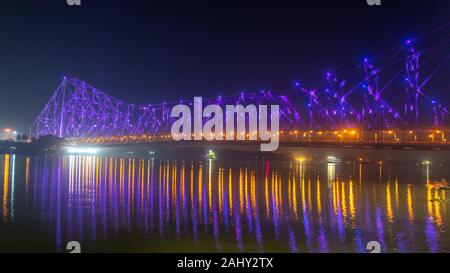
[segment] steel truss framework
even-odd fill
[[[31,135],[36,138],[47,135],[69,138],[153,134],[161,134],[170,132],[171,126],[176,119],[170,117],[171,109],[178,104],[184,104],[193,107],[193,100],[182,101],[177,103],[166,103],[155,105],[140,105],[130,104],[112,97],[77,79],[65,78],[43,110],[39,115],[31,129]],[[280,111],[280,127],[291,129],[298,128],[300,124],[300,116],[286,96],[274,94],[270,91],[262,91],[254,93],[243,93],[235,97],[219,97],[211,99],[203,99],[203,105],[217,104],[225,109],[225,105],[279,105]]]
[[[252,93],[242,93],[236,96],[203,99],[203,105],[218,104],[225,109],[225,105],[280,105],[280,129],[285,130],[336,130],[346,128],[359,128],[365,130],[377,130],[389,128],[397,128],[438,127],[445,126],[445,118],[450,114],[446,107],[425,94],[424,90],[434,76],[450,59],[450,54],[439,62],[429,75],[421,81],[421,58],[432,50],[441,49],[448,49],[450,34],[438,44],[420,51],[413,47],[411,40],[401,47],[401,58],[394,63],[399,64],[399,70],[390,74],[389,79],[382,82],[381,78],[393,64],[375,66],[374,60],[366,58],[356,71],[357,75],[346,76],[346,80],[341,80],[336,73],[326,73],[323,87],[311,89],[303,87],[297,82],[295,90],[282,93],[263,91]],[[170,117],[172,107],[180,103],[193,107],[193,101],[189,100],[173,103],[138,105],[128,103],[110,96],[80,80],[71,78],[64,79],[35,121],[29,132],[35,138],[48,135],[70,138],[99,137],[169,133],[174,119]],[[400,79],[403,83],[399,89],[391,86]]]

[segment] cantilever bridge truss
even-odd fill
[[[364,59],[360,65],[349,71],[338,71],[326,73],[323,78],[323,84],[316,88],[308,88],[297,82],[292,89],[281,92],[267,91],[260,91],[252,93],[242,93],[235,96],[204,99],[202,104],[234,105],[263,104],[280,106],[280,126],[282,130],[336,130],[344,128],[359,128],[365,130],[376,130],[392,128],[442,127],[446,125],[449,112],[444,102],[450,100],[447,96],[450,91],[449,79],[450,71],[449,32],[430,43],[420,41],[421,49],[417,49],[415,45],[416,41],[408,40],[405,44],[377,57]],[[49,135],[68,138],[101,137],[168,133],[174,120],[170,116],[172,107],[179,103],[148,104],[142,105],[131,104],[108,95],[81,80],[70,78],[64,79],[35,121],[29,132],[34,137]],[[180,102],[192,106],[192,99]]]
[[[173,106],[182,103],[186,105],[193,106],[192,100],[175,103],[166,103],[155,105],[138,105],[130,104],[110,96],[100,91],[80,80],[65,78],[36,120],[31,130],[32,137],[37,137],[48,135],[70,138],[152,134],[161,134],[169,132],[172,124],[175,119],[170,117]],[[300,118],[294,107],[285,95],[275,95],[270,91],[261,91],[254,93],[243,93],[235,97],[220,97],[202,100],[204,105],[215,104],[223,106],[228,105],[245,105],[252,104],[279,105],[281,125],[285,128],[298,128]]]

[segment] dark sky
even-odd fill
[[[416,37],[450,20],[450,0],[382,0],[381,7],[369,7],[364,0],[299,0],[295,1],[229,0],[163,1],[145,0],[82,0],[82,7],[69,7],[64,0],[0,0],[0,128],[10,126],[25,132],[65,75],[79,78],[116,97],[135,103],[154,103],[192,97],[196,95],[209,96],[235,94],[242,90],[277,89],[289,88],[298,79],[308,85],[315,85],[325,71],[348,65],[356,65],[364,56],[380,52],[400,44],[408,37]]]

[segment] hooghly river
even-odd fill
[[[450,195],[450,191],[437,190],[427,186],[427,182],[450,178],[450,165],[434,162],[429,164],[376,162],[372,163],[350,162],[337,163],[297,161],[237,160],[228,161],[200,159],[187,161],[152,158],[116,158],[74,155],[62,156],[36,156],[0,155],[0,252],[67,252],[66,246],[69,241],[79,241],[83,252],[364,252],[369,241],[379,241],[382,252],[450,252],[450,203],[446,200]]]

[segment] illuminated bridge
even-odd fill
[[[448,121],[449,112],[446,103],[450,101],[449,30],[445,28],[436,30],[415,40],[407,40],[404,44],[370,58],[364,58],[358,66],[326,73],[322,76],[322,83],[313,88],[305,86],[302,82],[298,82],[289,90],[276,91],[264,90],[253,92],[243,92],[232,96],[203,99],[203,105],[217,104],[223,107],[230,105],[267,104],[280,106],[280,140],[287,143],[306,142],[345,143],[403,143],[416,144],[431,143],[446,144],[450,128]],[[115,98],[78,79],[65,78],[62,82],[35,121],[30,130],[30,134],[36,138],[46,135],[52,135],[69,139],[80,139],[87,142],[106,143],[161,142],[172,141],[170,134],[171,125],[176,120],[170,117],[172,107],[181,103],[193,107],[193,99],[169,103],[135,105]],[[258,132],[246,132],[246,138]],[[224,135],[218,134],[216,138],[221,139]]]

